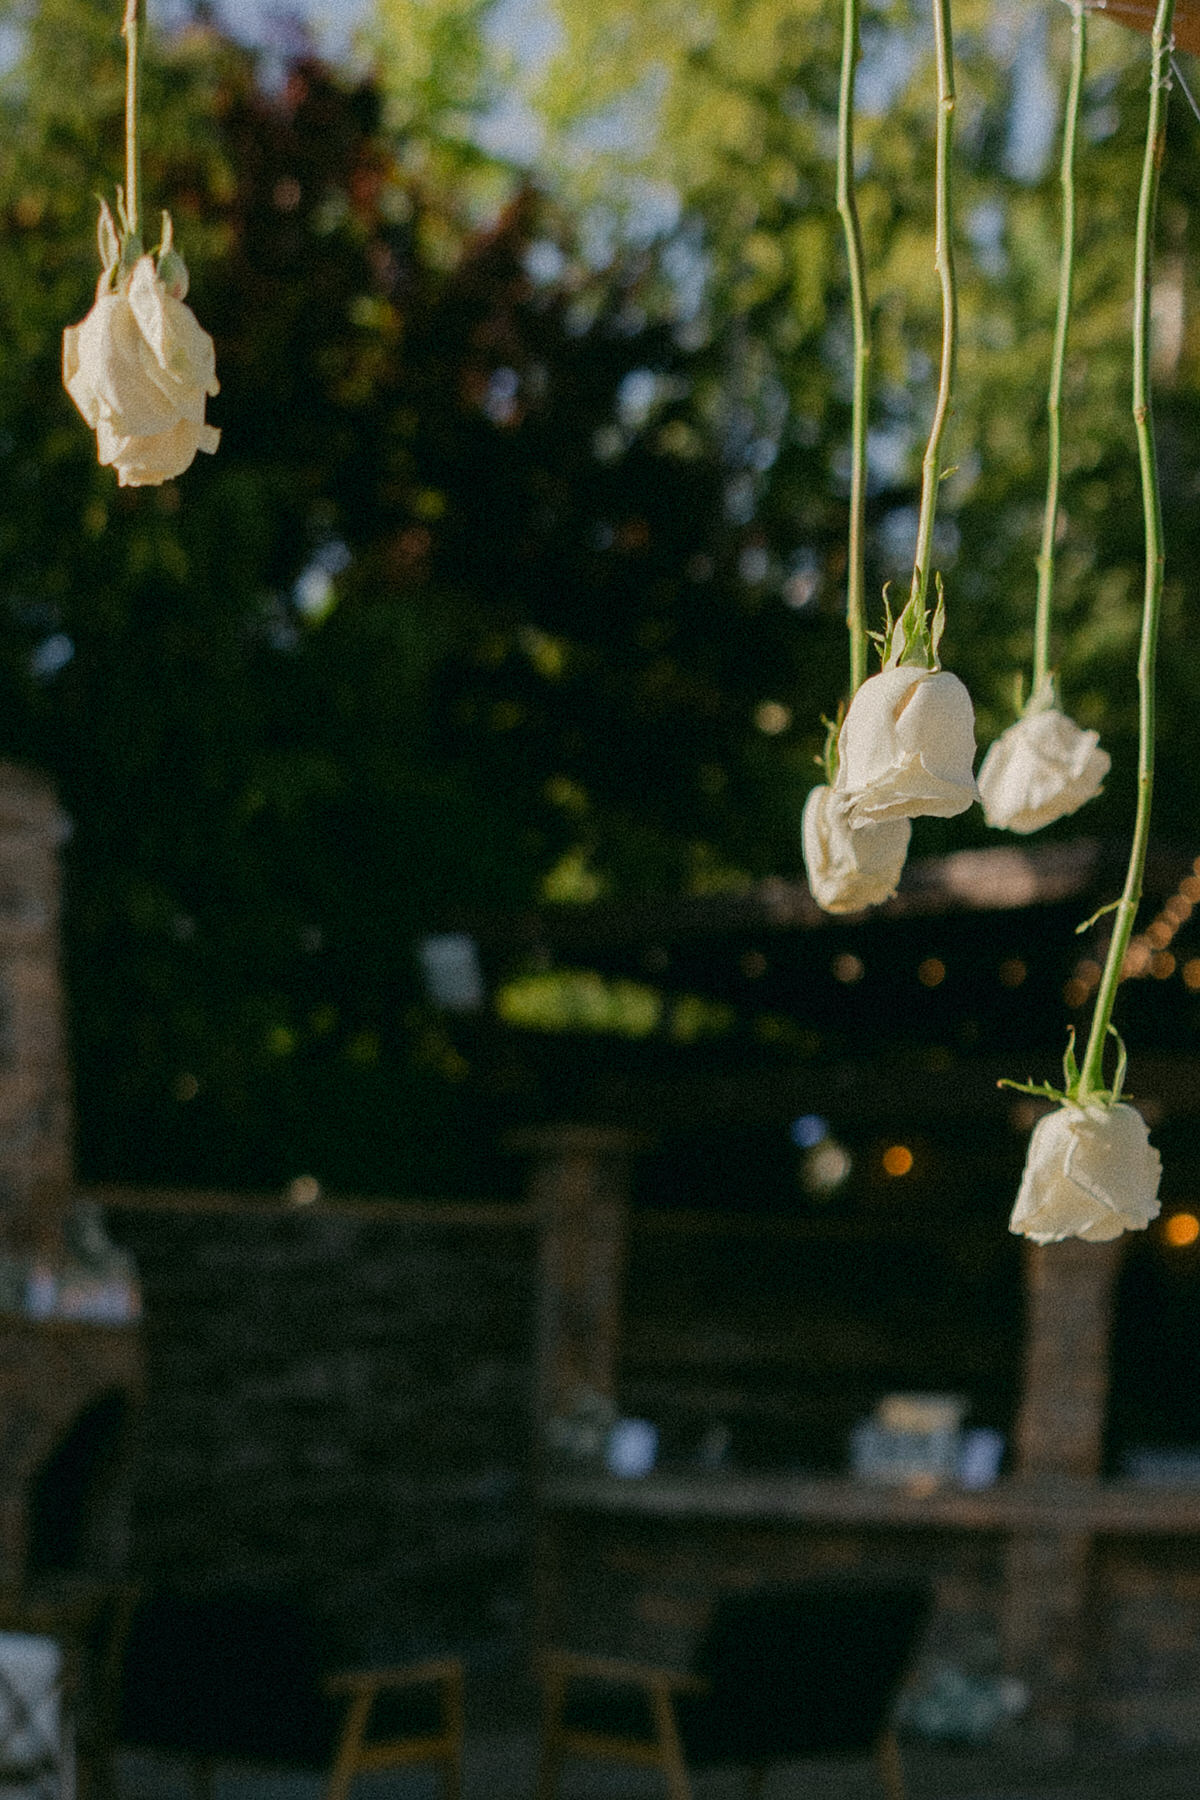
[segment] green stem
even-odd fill
[[[137,236],[139,231],[140,187],[140,156],[138,127],[141,8],[145,0],[126,0],[122,31],[127,47],[125,148],[126,152],[125,206],[128,229],[131,236]]]
[[[851,437],[851,476],[846,620],[849,637],[851,698],[866,678],[868,651],[864,596],[865,582],[865,511],[867,460],[867,403],[871,342],[866,290],[865,258],[854,183],[854,111],[856,66],[859,54],[859,0],[845,0],[838,124],[837,208],[843,224],[848,264],[853,332],[854,363]]]
[[[1128,869],[1101,980],[1080,1079],[1081,1100],[1103,1088],[1103,1059],[1115,998],[1140,899],[1149,834],[1155,753],[1155,665],[1164,568],[1162,521],[1148,371],[1150,349],[1152,256],[1159,173],[1165,149],[1171,31],[1175,0],[1159,0],[1153,30],[1149,108],[1136,231],[1133,339],[1133,409],[1142,486],[1145,542],[1144,604],[1138,667],[1139,697],[1138,799]]]
[[[1061,460],[1061,403],[1067,338],[1073,291],[1075,227],[1075,154],[1087,41],[1086,14],[1081,0],[1072,0],[1073,32],[1072,63],[1064,119],[1060,180],[1062,195],[1062,229],[1057,310],[1047,405],[1049,437],[1047,485],[1040,553],[1038,558],[1032,691],[1036,695],[1050,676],[1050,628],[1054,579],[1054,549],[1057,525]]]
[[[934,0],[935,49],[938,92],[935,180],[935,266],[941,286],[943,327],[939,384],[930,436],[923,461],[920,507],[910,600],[923,610],[928,590],[935,518],[941,474],[940,461],[941,442],[952,401],[957,343],[957,298],[951,236],[951,138],[955,100],[950,0]]]

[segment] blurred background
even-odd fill
[[[1076,303],[1066,373],[1055,658],[1065,707],[1114,757],[1103,797],[1033,841],[997,837],[978,814],[918,821],[900,896],[865,920],[819,916],[803,882],[799,820],[848,671],[844,607],[852,346],[844,248],[834,203],[839,16],[808,0],[313,0],[307,7],[150,0],[143,125],[145,214],[171,209],[198,319],[217,341],[219,451],[160,489],[118,489],[61,385],[61,334],[92,302],[97,201],[122,179],[124,72],[119,0],[0,0],[0,1586],[29,1606],[48,1582],[110,1609],[137,1588],[123,1741],[194,1756],[243,1754],[263,1719],[287,1723],[280,1647],[317,1633],[291,1703],[337,1662],[465,1656],[472,1716],[533,1732],[528,1650],[562,1640],[684,1666],[720,1595],[835,1570],[926,1581],[937,1601],[908,1715],[913,1734],[970,1745],[1019,1726],[1042,1751],[1090,1741],[1143,1750],[1200,1743],[1200,928],[1200,651],[1191,589],[1200,533],[1200,337],[1189,236],[1200,191],[1199,122],[1177,91],[1163,168],[1152,347],[1167,551],[1159,689],[1159,768],[1145,909],[1117,1016],[1165,1169],[1163,1218],[1129,1244],[1025,1251],[1005,1228],[1038,1104],[997,1079],[1056,1080],[1068,1028],[1087,1026],[1110,921],[1074,929],[1119,889],[1134,807],[1143,516],[1130,405],[1131,266],[1145,104],[1147,40],[1096,16],[1082,114]],[[955,208],[962,342],[935,546],[949,610],[942,657],[971,687],[982,747],[1012,720],[1030,655],[1060,221],[1056,150],[1071,20],[1066,7],[959,0]],[[908,581],[942,321],[932,262],[932,45],[923,7],[864,4],[858,190],[875,313],[867,592],[877,627],[885,584]],[[178,1696],[205,1694],[189,1738]]]

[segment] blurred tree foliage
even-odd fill
[[[0,469],[0,750],[49,769],[72,819],[67,926],[82,1169],[90,1176],[273,1187],[304,1170],[339,1188],[405,1192],[490,1184],[497,1125],[419,990],[414,942],[461,911],[588,896],[602,887],[699,887],[798,863],[794,829],[809,774],[803,744],[778,727],[807,670],[832,692],[842,655],[837,629],[780,595],[744,495],[729,509],[741,465],[713,435],[701,404],[728,351],[688,350],[646,294],[659,272],[646,255],[596,273],[575,253],[570,220],[520,187],[485,225],[479,186],[450,189],[381,124],[379,93],[296,54],[275,82],[204,17],[170,40],[152,38],[144,107],[146,205],[169,205],[193,275],[191,303],[218,343],[220,453],[161,490],[118,490],[60,385],[60,329],[86,312],[95,280],[94,197],[121,178],[121,45],[108,0],[45,0],[25,9],[27,54],[6,80],[0,174]]]
[[[121,178],[122,51],[115,0],[0,0],[0,24],[21,26],[26,53],[3,82],[0,151],[0,750],[51,770],[74,822],[67,924],[82,1167],[89,1176],[271,1187],[304,1170],[338,1188],[398,1192],[491,1186],[498,1120],[420,992],[414,943],[463,913],[624,892],[707,888],[799,869],[798,822],[822,729],[844,685],[842,609],[849,330],[840,237],[832,209],[837,26],[808,0],[713,0],[707,11],[656,0],[558,0],[559,48],[541,63],[511,34],[481,0],[380,0],[380,78],[338,76],[301,49],[263,67],[203,14],[170,39],[152,34],[145,107],[145,195],[173,211],[198,316],[218,340],[220,452],[163,490],[118,490],[59,384],[60,330],[87,310],[95,277],[94,196]],[[948,660],[973,683],[985,738],[1008,720],[1013,671],[1028,654],[1057,236],[1054,173],[1019,171],[1012,152],[1013,87],[982,6],[963,0],[958,191],[965,344],[941,549],[951,601]],[[1127,392],[1128,271],[1142,112],[1141,42],[1100,26],[1089,100],[1061,577],[1065,698],[1118,752],[1109,794],[1074,829],[1124,831],[1130,813],[1140,518]],[[929,244],[932,143],[922,30],[901,7],[868,15],[862,197],[878,310],[872,584],[904,576],[939,323]],[[1197,666],[1183,600],[1196,507],[1195,335],[1184,300],[1183,247],[1197,178],[1192,121],[1177,110],[1163,194],[1163,318],[1178,294],[1186,328],[1160,372],[1169,541],[1160,830],[1193,828]],[[987,838],[975,817],[918,826],[917,849]],[[511,149],[521,121],[542,139],[532,168]]]
[[[843,604],[840,536],[822,538],[829,497],[844,493],[850,338],[843,248],[833,200],[840,9],[804,0],[547,0],[535,7],[468,0],[377,0],[385,67],[402,88],[404,63],[442,32],[442,81],[422,89],[423,116],[448,139],[511,142],[523,120],[528,166],[581,217],[595,256],[652,236],[660,277],[656,298],[687,342],[723,346],[727,360],[714,404],[735,420],[757,407],[785,420],[754,483],[754,515],[782,578],[799,551],[817,555],[817,605],[832,618]],[[1059,212],[1057,129],[1071,24],[1065,8],[1000,9],[986,0],[956,0],[955,212],[962,337],[938,545],[950,604],[945,657],[972,685],[984,743],[1012,718],[1014,675],[1028,662],[1046,442],[1044,406],[1057,283]],[[1125,830],[1133,807],[1134,656],[1141,601],[1141,510],[1129,399],[1130,269],[1145,110],[1148,41],[1098,16],[1093,18],[1079,173],[1078,271],[1066,394],[1058,649],[1068,707],[1111,739],[1118,759],[1106,801],[1061,829]],[[940,335],[939,295],[932,264],[933,93],[929,7],[914,0],[864,0],[859,130],[860,198],[875,313],[871,591],[909,574],[919,461],[931,413]],[[1180,98],[1173,111],[1160,210],[1158,409],[1169,553],[1161,703],[1165,744],[1157,824],[1168,836],[1194,830],[1190,702],[1200,671],[1183,604],[1196,534],[1196,391],[1200,342],[1184,248],[1197,197],[1196,121]],[[986,835],[975,816],[946,827],[922,824],[917,847]],[[796,732],[813,740],[812,683],[796,695]]]

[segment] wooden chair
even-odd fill
[[[115,1767],[125,1655],[134,1614],[142,1592],[137,1584],[117,1582],[103,1592],[86,1635],[80,1699],[76,1715],[76,1779],[78,1800],[117,1800]]]
[[[555,1650],[542,1658],[544,1701],[542,1749],[537,1800],[552,1800],[565,1757],[602,1758],[660,1770],[671,1800],[692,1800],[689,1768],[729,1765],[747,1768],[751,1800],[757,1800],[773,1763],[807,1757],[873,1757],[887,1800],[904,1800],[903,1770],[890,1716],[932,1604],[927,1588],[909,1583],[824,1582],[722,1597],[689,1674]]]
[[[444,1800],[460,1800],[463,1729],[463,1665],[457,1657],[328,1675],[327,1648],[315,1619],[297,1600],[248,1591],[194,1600],[168,1594],[151,1595],[135,1613],[126,1658],[121,1740],[132,1746],[184,1756],[190,1761],[196,1800],[211,1800],[218,1766],[328,1772],[325,1800],[345,1800],[357,1776],[383,1769],[431,1763],[440,1769]]]
[[[457,1657],[380,1670],[345,1672],[330,1678],[325,1685],[329,1695],[348,1698],[349,1706],[323,1800],[345,1800],[357,1775],[428,1763],[440,1768],[444,1800],[460,1800],[464,1727],[463,1664]],[[373,1719],[386,1735],[372,1734]]]

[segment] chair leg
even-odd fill
[[[656,1686],[649,1691],[664,1775],[670,1800],[692,1800],[692,1790],[676,1722],[672,1697],[668,1689]]]
[[[447,1756],[442,1765],[442,1786],[443,1800],[461,1800],[461,1759],[457,1750],[452,1754]]]
[[[198,1756],[192,1759],[192,1775],[195,1800],[213,1800],[215,1789],[215,1761],[210,1757]]]
[[[561,1756],[556,1736],[548,1732],[544,1735],[540,1751],[536,1789],[536,1800],[553,1800],[556,1793],[561,1763]]]
[[[374,1697],[370,1693],[356,1695],[350,1704],[340,1740],[337,1747],[323,1800],[347,1800],[358,1766],[358,1759]]]
[[[906,1800],[906,1791],[899,1743],[894,1730],[888,1730],[879,1742],[876,1752],[877,1766],[882,1784],[888,1800]]]
[[[565,1680],[559,1670],[553,1669],[546,1672],[543,1679],[543,1700],[542,1729],[536,1790],[536,1800],[553,1800],[556,1792],[561,1762],[560,1732],[565,1701]]]

